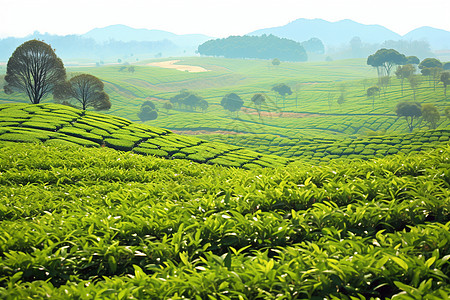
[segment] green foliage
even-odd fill
[[[0,242],[2,276],[0,282],[0,298],[6,299],[48,298],[63,299],[85,298],[194,299],[265,299],[286,298],[315,299],[426,298],[447,299],[449,294],[450,248],[449,147],[413,155],[397,155],[387,159],[330,161],[327,165],[318,166],[299,162],[285,167],[266,169],[250,164],[249,170],[205,165],[182,160],[167,160],[104,148],[82,148],[78,146],[53,146],[14,144],[3,148],[0,157]]]
[[[65,82],[56,86],[53,91],[53,97],[59,101],[69,99],[68,102],[59,102],[62,104],[70,105],[76,107],[69,101],[74,100],[81,105],[81,109],[85,110],[86,108],[91,107],[97,110],[109,110],[111,107],[111,103],[108,95],[104,91],[104,85],[102,81],[93,75],[87,74],[81,74],[73,77],[67,82]]]
[[[430,124],[429,125],[431,129],[435,129],[437,127],[437,123],[440,119],[440,115],[438,110],[434,105],[430,104],[424,104],[421,109],[422,113],[423,120]]]
[[[211,164],[224,162],[225,165],[240,167],[249,163],[258,164],[260,160],[264,163],[268,159],[274,163],[268,167],[285,165],[290,161],[285,158],[273,158],[250,151],[244,150],[239,147],[211,142],[189,137],[174,134],[168,130],[134,123],[122,118],[110,116],[88,111],[81,111],[70,107],[56,104],[44,104],[35,106],[15,104],[0,105],[0,147],[13,142],[44,143],[48,145],[75,144],[91,147],[98,147],[102,146],[124,151],[133,151],[137,153],[168,158],[184,158],[189,160]],[[148,100],[143,106],[151,108],[156,106]]]
[[[198,46],[198,52],[202,55],[217,56],[221,56],[229,58],[248,58],[271,59],[275,57],[283,61],[307,61],[307,55],[305,50],[300,43],[284,38],[280,38],[273,35],[264,35],[260,36],[232,36],[222,39],[210,40]]]
[[[417,102],[400,102],[402,103],[398,103],[395,110],[398,117],[405,117],[406,120],[408,125],[409,131],[412,132],[415,126],[414,123],[414,119],[416,119],[422,115],[421,104]]]
[[[6,75],[4,79],[7,84],[3,87],[6,94],[10,94],[16,91],[26,93],[31,103],[38,104],[47,95],[53,91],[54,86],[64,82],[66,77],[66,72],[62,60],[57,57],[50,45],[38,40],[29,40],[16,48],[8,61]]]
[[[141,106],[140,110],[137,114],[142,123],[150,120],[154,120],[158,117],[158,113],[154,104],[150,101],[145,101]]]
[[[224,96],[221,101],[221,104],[223,108],[230,111],[231,112],[238,112],[241,108],[243,105],[244,101],[235,93],[229,93]]]
[[[376,51],[376,53],[371,55],[367,58],[367,64],[377,68],[379,71],[379,77],[382,77],[382,72],[381,74],[380,69],[384,70],[384,75],[389,77],[392,67],[396,65],[401,65],[405,64],[407,60],[405,55],[401,54],[397,51],[393,49],[387,49],[383,48]]]

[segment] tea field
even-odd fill
[[[120,65],[68,68],[71,73],[87,72],[102,79],[112,102],[112,109],[104,114],[51,103],[50,97],[38,105],[30,105],[21,94],[0,95],[0,299],[400,299],[448,299],[450,292],[450,122],[444,111],[450,104],[440,84],[435,87],[425,76],[415,91],[395,77],[375,98],[366,97],[366,89],[377,83],[375,71],[359,59],[328,62],[287,63],[272,67],[269,61],[194,57],[180,59],[179,64],[201,66],[209,71],[194,73],[151,67],[145,62],[135,63],[135,72],[120,71]],[[413,101],[415,96],[417,102],[436,105],[441,116],[434,129],[421,118],[416,121],[416,128],[410,133],[404,119],[395,116],[394,107],[400,101]],[[166,110],[161,106],[183,89],[187,89],[203,97],[210,104],[205,113],[179,106]],[[220,104],[222,97],[232,91],[241,96],[245,104],[238,114],[225,111]],[[153,100],[158,110],[158,119],[142,123],[136,115],[145,100]],[[292,86],[293,93],[284,99],[270,90],[278,82]],[[268,97],[259,112],[249,99],[260,91]]]
[[[276,156],[261,154],[236,146],[206,141],[193,137],[188,137],[174,134],[168,130],[135,123],[122,118],[87,111],[83,111],[59,104],[41,104],[37,105],[12,103],[0,105],[0,147],[4,144],[20,142],[52,144],[53,145],[80,145],[90,147],[109,147],[113,149],[174,159],[184,159],[204,163],[248,168],[269,166],[286,165],[289,159]]]
[[[450,192],[450,147],[407,155],[403,154],[368,160],[332,160],[326,165],[311,165],[298,161],[287,166],[250,170],[197,163],[182,159],[171,160],[115,150],[107,147],[84,147],[75,145],[15,143],[3,146],[0,157],[0,299],[311,299],[448,299],[450,292]]]

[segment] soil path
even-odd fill
[[[181,71],[194,72],[192,73],[203,72],[207,72],[208,70],[204,68],[199,66],[184,65],[180,65],[176,64],[181,60],[173,60],[169,61],[157,62],[152,63],[148,63],[147,66],[152,66],[165,68],[174,69]]]

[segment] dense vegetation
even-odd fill
[[[151,155],[173,159],[184,159],[204,163],[249,168],[279,165],[285,165],[289,160],[275,156],[260,154],[240,147],[207,141],[196,138],[174,134],[168,130],[134,123],[120,117],[111,117],[88,111],[83,111],[63,105],[53,104],[32,105],[28,104],[5,104],[0,106],[0,142],[19,142],[72,145],[80,145],[90,147],[106,146],[118,150],[131,151],[142,154]]]
[[[226,38],[206,41],[206,42],[198,46],[198,54],[210,56],[220,56],[228,58],[247,58],[270,59],[277,58],[286,61],[307,61],[307,55],[305,50],[301,44],[292,40],[277,37],[273,35],[263,35],[261,36],[231,36]]]
[[[410,77],[418,84],[414,88],[409,78],[375,78],[375,72],[360,61],[313,63],[296,63],[205,58],[190,58],[183,61],[203,66],[209,72],[193,73],[151,68],[144,65],[129,67],[130,72],[121,72],[123,66],[81,69],[101,78],[114,106],[106,115],[55,104],[25,104],[24,96],[3,95],[0,108],[0,299],[42,298],[71,299],[143,299],[445,299],[449,297],[450,210],[450,130],[448,97],[434,70]],[[414,115],[402,109],[414,99]],[[368,94],[370,87],[378,87],[376,92]],[[197,133],[197,137],[177,134]]]
[[[326,166],[316,166],[299,163],[287,167],[262,169],[255,171],[197,164],[183,160],[167,160],[104,148],[88,148],[17,144],[3,148],[0,155],[0,241],[0,299],[47,298],[150,299],[302,299],[307,298],[324,299],[363,299],[401,296],[405,299],[447,299],[450,293],[449,283],[450,235],[449,195],[450,173],[450,147],[412,156],[400,155],[365,162],[357,160],[330,163]]]

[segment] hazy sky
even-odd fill
[[[423,26],[429,26],[450,31],[450,0],[251,0],[138,0],[70,0],[0,0],[0,38],[11,36],[22,37],[37,31],[60,35],[73,34],[82,34],[94,28],[117,24],[123,24],[135,28],[158,29],[180,34],[199,33],[217,37],[225,37],[231,35],[242,35],[258,29],[284,25],[299,18],[320,18],[330,21],[349,19],[365,24],[377,24],[382,25],[402,35],[413,29]]]

